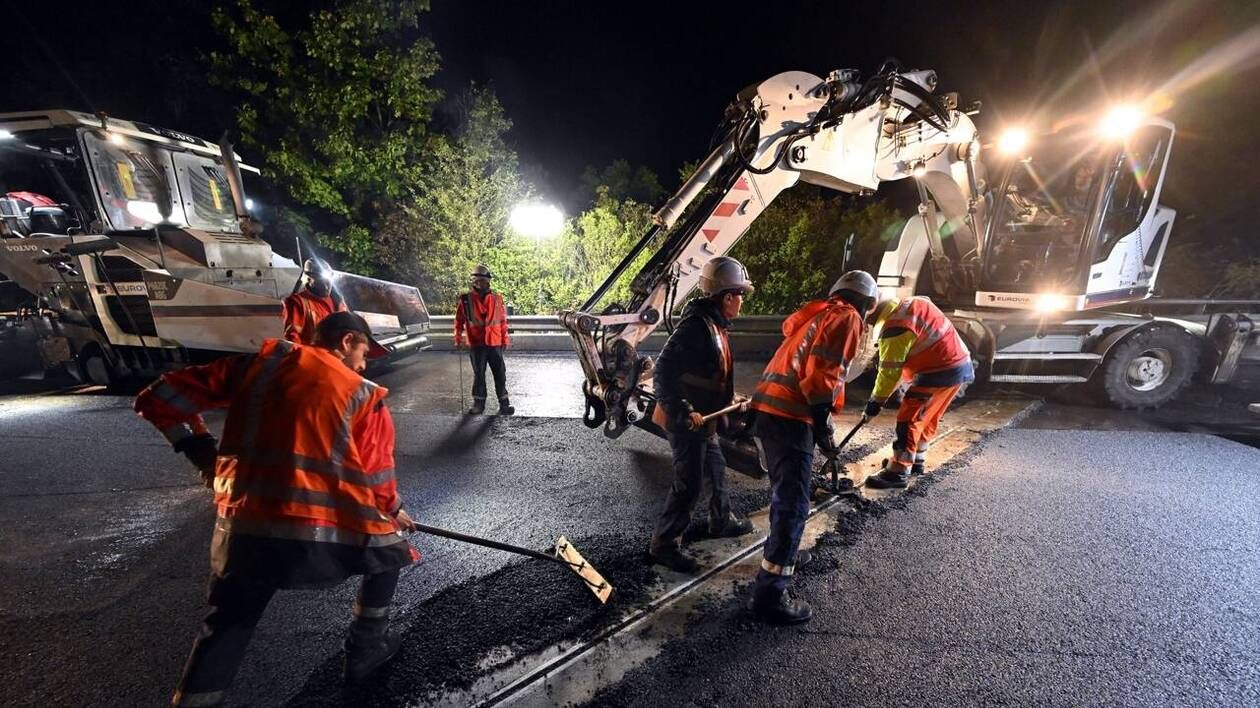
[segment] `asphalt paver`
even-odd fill
[[[815,620],[796,628],[773,628],[751,620],[735,600],[701,617],[662,653],[592,702],[599,706],[716,705],[1258,705],[1260,698],[1260,452],[1237,443],[1203,435],[1162,433],[1006,430],[902,497],[862,505],[814,548],[817,560],[801,571],[796,592],[815,607]]]

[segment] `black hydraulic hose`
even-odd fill
[[[582,306],[581,311],[590,312],[595,306],[616,283],[637,257],[662,230],[661,225],[655,225],[646,232],[629,252],[618,264],[604,281]]]

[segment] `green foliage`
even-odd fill
[[[617,160],[600,171],[590,166],[583,172],[579,195],[580,203],[596,203],[600,197],[599,192],[601,188],[606,192],[606,196],[618,201],[631,200],[641,203],[654,204],[665,195],[665,191],[655,173],[643,166],[633,167],[627,160]]]
[[[235,8],[219,7],[212,14],[215,27],[227,41],[228,51],[211,53],[211,82],[241,94],[243,100],[236,114],[244,146],[261,154],[265,175],[314,217],[320,243],[341,255],[344,268],[371,272],[377,264],[377,245],[371,235],[396,202],[412,195],[422,158],[430,147],[427,125],[441,92],[426,84],[438,69],[439,57],[430,40],[414,37],[421,13],[429,8],[428,0],[339,0],[329,9],[313,10],[301,27],[287,27],[252,0],[237,0]]]
[[[900,232],[905,219],[883,201],[825,195],[819,188],[801,185],[780,195],[754,223],[729,254],[744,263],[758,290],[745,301],[744,311],[749,314],[789,313],[804,301],[824,294],[837,277],[846,270],[860,268],[875,273],[886,244]],[[855,245],[848,263],[844,262],[845,243],[852,233]]]

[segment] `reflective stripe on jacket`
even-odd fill
[[[951,321],[933,302],[923,297],[912,297],[901,302],[879,323],[882,327],[879,340],[880,370],[871,396],[883,401],[891,394],[901,380],[919,375],[948,370],[970,361],[970,353]]]
[[[500,293],[489,291],[484,294],[472,289],[458,298],[455,316],[455,336],[457,340],[466,333],[470,346],[505,346],[509,344],[508,323],[505,304]]]
[[[330,296],[318,297],[304,289],[285,298],[283,305],[284,331],[284,338],[290,341],[309,345],[314,343],[316,331],[319,323],[330,314],[347,309],[343,302],[336,301]]]
[[[805,422],[813,422],[812,410],[823,406],[836,413],[843,407],[845,378],[849,364],[858,352],[864,325],[860,314],[850,305],[838,299],[810,301],[788,318],[783,325],[784,340],[767,366],[752,398],[752,407],[758,411]]]

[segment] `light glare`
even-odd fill
[[[1070,300],[1066,297],[1061,295],[1050,293],[1046,293],[1038,296],[1035,302],[1035,310],[1044,313],[1055,312],[1067,309],[1070,305]]]
[[[999,138],[997,147],[1000,153],[1010,156],[1022,156],[1029,142],[1029,135],[1027,130],[1021,127],[1013,127],[1005,130]]]
[[[0,140],[5,140],[13,138],[13,134],[8,130],[0,129]]]
[[[1100,125],[1100,130],[1104,137],[1112,139],[1124,139],[1140,126],[1144,118],[1144,112],[1135,105],[1121,105],[1113,108],[1105,115]]]
[[[521,204],[514,208],[510,217],[510,226],[516,233],[533,238],[551,238],[560,234],[564,227],[564,218],[559,209],[554,206],[546,204]]]

